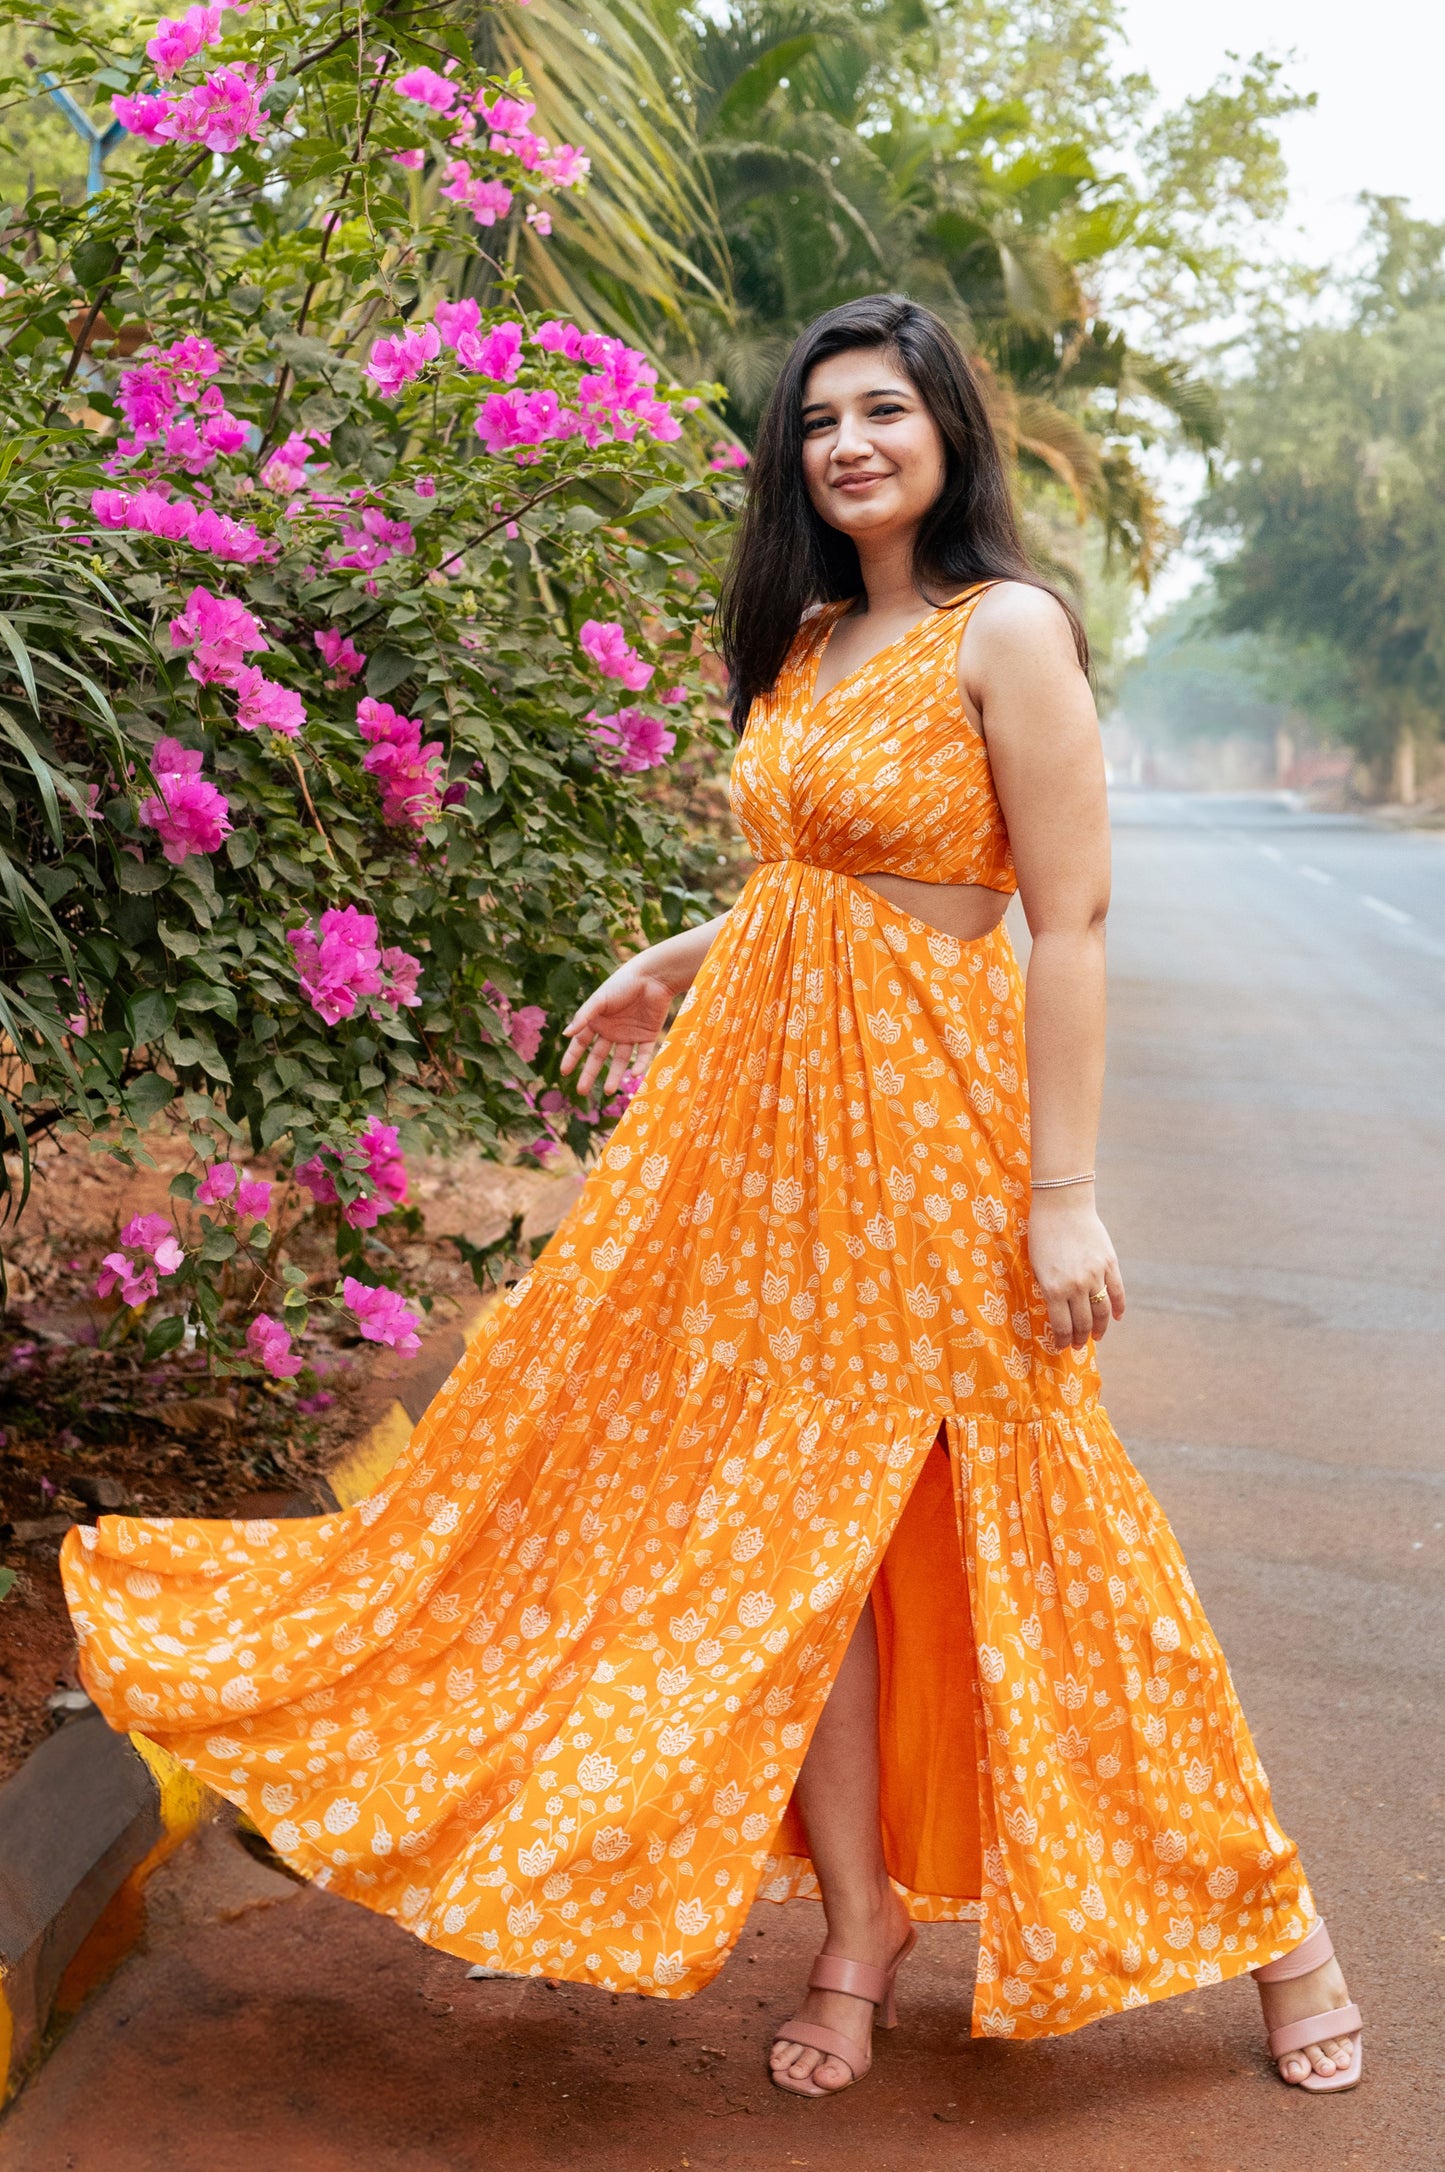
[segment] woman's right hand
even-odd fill
[[[577,1084],[579,1094],[585,1099],[606,1062],[610,1064],[604,1090],[613,1092],[626,1074],[643,1071],[652,1054],[678,990],[652,967],[653,952],[645,951],[624,963],[584,1002],[564,1030],[570,1044],[561,1061],[561,1073],[566,1076],[586,1054]]]

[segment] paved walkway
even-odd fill
[[[1441,2172],[1445,1919],[1441,1889],[1445,1307],[1445,842],[1301,823],[1248,804],[1159,798],[1121,806],[1111,1076],[1102,1196],[1131,1281],[1131,1316],[1104,1352],[1112,1413],[1179,1530],[1270,1768],[1281,1818],[1300,1840],[1370,2025],[1366,2087],[1334,2101],[1284,2091],[1263,2061],[1252,1987],[1237,1982],[1040,2045],[972,2044],[965,2033],[974,1939],[964,1927],[927,1928],[904,1983],[903,2020],[863,2087],[830,2104],[795,2103],[769,2089],[760,2066],[768,2030],[789,2012],[818,1934],[813,1906],[759,1907],[721,1980],[696,2001],[676,2004],[466,1979],[463,1968],[384,1923],[260,1868],[222,1831],[157,1875],[150,1941],[86,2012],[0,2131],[0,2172],[925,2172]]]

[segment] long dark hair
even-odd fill
[[[983,580],[1002,578],[1048,588],[1031,567],[1020,540],[1004,463],[978,379],[952,333],[933,312],[899,295],[872,295],[839,306],[818,317],[796,340],[769,399],[750,470],[747,504],[723,588],[718,617],[719,646],[730,674],[733,726],[741,731],[752,701],[773,686],[809,605],[858,596],[863,586],[856,544],[818,516],[804,487],[802,408],[807,377],[817,364],[848,350],[873,347],[889,349],[924,400],[945,441],[945,475],[941,491],[918,530],[914,548],[914,575],[923,593],[954,591]],[[1071,624],[1081,664],[1087,669],[1087,644],[1076,612],[1058,596]]]

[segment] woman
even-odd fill
[[[1107,830],[1097,733],[1071,618],[1027,570],[979,390],[945,327],[913,304],[879,296],[824,316],[798,342],[768,410],[723,623],[744,734],[733,802],[761,863],[731,912],[629,960],[576,1014],[568,1060],[583,1087],[649,1052],[678,994],[686,1000],[634,1103],[537,1269],[489,1319],[382,1490],[351,1513],[285,1526],[110,1519],[71,1538],[64,1563],[91,1692],[117,1725],[138,1725],[251,1815],[298,1870],[489,1966],[672,1997],[695,1992],[722,1966],[755,1895],[821,1894],[828,1932],[807,1998],[770,2053],[778,2086],[817,2097],[861,2078],[917,1920],[982,1919],[974,2033],[1032,2037],[1273,1962],[1261,1988],[1281,2075],[1309,2089],[1357,2079],[1360,2028],[1173,1539],[1098,1407],[1092,1348],[1125,1299],[1090,1177],[1102,1069]],[[1026,999],[1001,920],[1017,871],[1033,938]],[[1033,1138],[1022,1069],[1028,1022]]]

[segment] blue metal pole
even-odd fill
[[[119,121],[112,121],[103,129],[98,129],[90,116],[48,70],[39,70],[39,80],[80,137],[87,145],[87,197],[102,193],[104,186],[104,158],[126,131]]]

